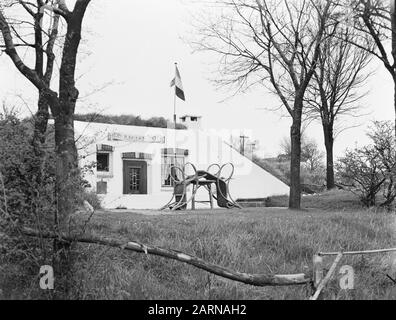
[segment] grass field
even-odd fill
[[[395,246],[395,215],[384,211],[362,209],[353,195],[337,192],[332,192],[321,195],[303,198],[304,211],[290,211],[285,208],[256,208],[230,211],[216,210],[189,211],[173,214],[148,211],[97,211],[89,225],[88,233],[130,241],[135,241],[185,252],[236,271],[251,273],[274,274],[312,273],[312,256],[320,251],[354,250],[387,248]],[[78,244],[78,255],[73,275],[71,299],[287,299],[307,299],[310,292],[308,286],[286,287],[255,287],[220,278],[180,262],[158,257],[95,245]],[[392,257],[389,253],[369,256],[344,257],[340,265],[352,265],[356,274],[354,290],[346,292],[339,289],[337,276],[328,286],[324,292],[322,299],[396,299],[396,288],[386,274],[396,277],[396,272],[391,271]],[[23,266],[10,263],[0,266],[0,299],[50,299],[38,288],[37,269],[32,267],[31,273],[19,278],[18,270],[23,270]],[[275,197],[272,201],[274,205],[281,206],[287,203],[286,197]],[[332,258],[325,258],[326,269],[330,266]]]
[[[394,215],[387,213],[356,209],[359,205],[353,202],[351,195],[333,194],[320,196],[320,206],[326,209],[309,209],[301,211],[291,211],[279,208],[259,208],[228,211],[220,210],[211,211],[207,210],[173,215],[143,215],[131,212],[98,212],[92,222],[90,232],[119,238],[128,241],[134,240],[149,244],[182,251],[234,270],[251,273],[271,273],[284,274],[312,272],[312,255],[319,251],[355,250],[385,248],[395,246]],[[126,299],[306,299],[309,292],[306,286],[299,287],[259,288],[223,279],[182,263],[158,257],[95,246],[81,245],[82,256],[75,275],[77,298]],[[382,255],[343,258],[341,265],[353,265],[356,274],[355,290],[346,292],[339,289],[337,279],[333,280],[325,291],[323,299],[396,299],[393,283],[385,275],[391,272],[392,255]],[[305,197],[304,204],[319,202]],[[325,258],[328,268],[332,258]]]
[[[303,208],[326,210],[334,211],[353,210],[362,210],[362,205],[354,194],[344,191],[335,190],[333,191],[329,191],[319,195],[303,195],[301,203]],[[266,204],[270,207],[288,207],[288,196],[273,196],[275,197],[270,197]]]

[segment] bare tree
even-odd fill
[[[319,149],[318,145],[315,140],[308,139],[305,143],[305,144],[303,148],[303,156],[306,161],[306,166],[309,172],[312,173],[316,172],[322,165],[323,158],[324,156],[323,152]]]
[[[301,139],[301,161],[305,163],[307,168],[310,173],[315,172],[322,164],[324,153],[320,150],[316,141],[312,139],[306,138],[306,136],[302,134]],[[291,145],[289,138],[285,137],[281,140],[280,147],[282,152],[278,155],[278,159],[291,159]]]
[[[38,89],[43,106],[43,114],[45,114],[45,105],[48,105],[55,120],[55,137],[56,167],[56,188],[57,210],[55,214],[54,223],[56,231],[65,231],[69,215],[73,205],[73,196],[76,191],[75,185],[69,182],[78,176],[77,151],[75,144],[73,116],[79,92],[75,86],[75,75],[77,56],[81,38],[82,25],[85,13],[90,0],[76,0],[73,10],[69,9],[64,0],[53,1],[41,0],[34,2],[20,0],[11,2],[9,6],[0,5],[0,29],[4,44],[4,51],[21,74],[27,79]],[[42,29],[40,23],[44,8],[50,10],[66,24],[66,34],[64,38],[60,66],[58,91],[53,90],[50,85],[50,78],[51,72],[44,71],[43,56],[47,55],[47,69],[51,69],[55,58],[51,48],[50,41],[56,38],[55,34],[50,34],[46,44],[42,38]],[[34,34],[32,42],[25,41],[22,35],[16,35],[17,31],[13,26],[12,13],[7,12],[15,5],[21,5],[33,18],[34,24],[26,23],[27,30],[24,34]],[[68,272],[68,247],[62,242],[54,240],[55,257],[60,257],[54,262],[55,272],[59,273]],[[19,47],[33,47],[35,51],[36,59],[34,69],[28,66],[29,60],[20,55],[18,51]],[[50,31],[55,33],[57,29],[55,25]],[[54,24],[59,22],[56,17]]]
[[[48,30],[44,30],[43,22],[45,19],[47,6],[51,5],[55,5],[55,0],[47,1],[42,0],[35,3],[21,0],[9,0],[2,6],[10,11],[8,20],[7,20],[14,43],[15,48],[25,49],[25,61],[27,54],[30,57],[29,53],[32,52],[31,59],[33,60],[34,70],[37,76],[43,83],[46,87],[50,87],[51,81],[53,76],[55,60],[55,55],[54,51],[58,38],[59,18],[59,14],[51,13],[48,26]],[[32,142],[37,154],[41,153],[41,146],[44,142],[49,115],[49,107],[44,90],[38,87],[38,106],[36,114],[34,118],[34,132]],[[0,47],[6,52],[7,46],[3,43]]]
[[[336,130],[335,126],[342,117],[349,116],[357,117],[362,114],[359,101],[367,92],[361,89],[370,75],[370,72],[364,72],[371,59],[371,55],[368,51],[358,48],[350,43],[358,39],[358,34],[352,27],[348,26],[344,27],[340,25],[333,37],[328,38],[322,42],[318,62],[318,66],[314,73],[313,81],[309,87],[305,98],[306,104],[306,116],[310,119],[317,119],[321,121],[324,137],[326,152],[326,183],[329,190],[335,188],[334,173],[334,166],[333,147],[336,136]]]
[[[391,76],[394,84],[394,99],[395,121],[395,129],[396,127],[396,23],[395,0],[344,0],[344,4],[346,15],[339,17],[339,20],[348,24],[352,24],[360,34],[359,38],[351,39],[351,43],[357,47],[368,52],[379,59],[383,64]],[[369,45],[370,41],[374,42],[374,46]]]
[[[220,72],[222,79],[218,81],[219,85],[235,85],[238,91],[247,89],[257,84],[264,85],[277,95],[292,119],[290,134],[292,149],[291,166],[291,177],[289,207],[295,209],[299,209],[301,200],[300,170],[301,152],[301,131],[304,99],[305,93],[313,76],[320,53],[320,46],[324,38],[332,35],[326,34],[326,30],[332,27],[329,17],[334,7],[334,1],[328,0],[319,2],[311,0],[298,0],[290,2],[283,0],[259,0],[255,1],[243,0],[222,1],[218,3],[223,9],[221,16],[215,21],[210,21],[208,16],[200,23],[198,32],[201,36],[198,41],[192,41],[195,49],[218,53],[220,57]],[[293,88],[291,93],[289,88]]]

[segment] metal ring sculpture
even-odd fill
[[[216,166],[218,169],[215,175],[214,173],[213,176],[214,174],[217,178],[218,176],[219,171],[220,173],[221,168],[219,164],[215,163],[213,164],[212,164],[208,167],[206,171],[209,173],[210,173],[210,170],[211,168]]]
[[[170,176],[173,186],[182,185],[183,187],[183,193],[176,193],[176,187],[174,190],[173,195],[170,201],[164,206],[159,210],[163,210],[169,208],[173,211],[181,208],[188,205],[195,197],[195,196],[199,188],[193,188],[193,191],[191,197],[187,199],[187,185],[190,183],[194,183],[198,186],[198,181],[200,177],[196,168],[195,165],[189,162],[185,164],[182,168],[174,165],[170,167],[171,173],[173,169],[181,172],[181,181],[177,180],[177,175],[173,176],[172,173]],[[217,167],[218,169],[216,173],[212,175],[215,176],[217,180],[216,185],[216,189],[220,193],[222,197],[228,200],[227,207],[231,208],[235,207],[240,208],[242,207],[231,197],[229,190],[229,185],[231,180],[234,173],[235,168],[232,163],[227,163],[221,166],[218,164],[212,164],[206,169],[209,174],[212,167]],[[226,166],[231,166],[231,172],[227,178],[221,177],[222,172]],[[186,175],[186,170],[187,166],[192,166],[194,173],[193,175]],[[214,191],[205,185],[205,188],[210,192],[210,196],[217,200],[217,197]],[[226,194],[224,194],[220,187],[220,180],[226,184]],[[179,200],[176,199],[176,196],[181,196]]]
[[[170,172],[171,172],[170,176],[172,184],[176,184],[181,182],[178,180],[176,180],[177,176],[177,174],[176,173],[174,177],[172,174],[172,170],[178,170],[180,171],[182,176],[182,180],[180,181],[184,181],[186,177],[185,176],[184,170],[181,168],[177,166],[173,165],[170,168]]]
[[[216,166],[219,170],[215,173],[217,174],[213,174],[217,179],[216,188],[225,199],[229,199],[232,205],[228,205],[228,208],[236,207],[241,208],[241,206],[234,201],[229,191],[230,190],[229,185],[235,170],[235,166],[231,163],[227,163],[221,166],[216,163],[211,165],[207,168],[207,172],[211,173],[210,172],[211,168]],[[224,169],[227,166],[231,166],[232,170],[227,178],[223,178],[221,177],[221,173]],[[223,181],[226,183],[226,194],[223,193],[221,189],[219,184],[221,179]],[[216,194],[214,190],[210,190],[206,185],[205,188],[210,192],[211,192],[213,197],[217,200],[217,198]]]
[[[220,165],[216,163],[209,165],[206,171],[211,174],[213,173],[210,172],[210,171],[212,167],[217,167],[217,172],[213,174],[217,179],[218,177],[218,175],[221,169]],[[210,194],[216,201],[217,199],[215,190],[212,189],[205,185],[205,187]],[[217,182],[216,184],[216,190],[217,188]]]
[[[183,169],[184,175],[186,172],[186,167],[189,165],[193,168],[194,174],[197,178],[198,176],[197,170],[195,166],[195,165],[190,162],[186,162],[188,163],[184,164]]]
[[[217,179],[219,174],[221,167],[219,164],[215,163],[210,165],[209,165],[206,171],[211,174],[213,174]],[[215,190],[212,189],[205,185],[206,190],[209,192],[210,196],[212,196],[216,201],[217,199]],[[212,167],[217,167],[217,172],[215,173],[211,173],[210,171]],[[217,189],[217,182],[216,184],[216,191]]]
[[[168,203],[161,208],[159,209],[162,210],[163,210],[167,208],[175,205],[176,203],[175,201],[173,204],[173,200],[176,196],[175,191],[174,189],[172,197]],[[172,165],[170,168],[170,170],[171,174],[173,169],[174,169],[178,170],[182,172],[183,180],[185,180],[184,177],[184,173],[181,168],[180,168],[176,166]],[[170,179],[172,183],[172,185],[178,183],[178,182],[170,173]]]
[[[175,179],[176,178],[171,175],[173,174],[170,175],[171,179],[173,185],[183,185],[183,193],[181,194],[177,194],[175,189],[173,195],[170,201],[164,206],[159,210],[165,210],[163,209],[169,208],[173,211],[177,210],[177,209],[181,208],[191,202],[194,196],[195,196],[195,192],[189,199],[185,199],[185,198],[187,194],[187,178],[191,179],[192,180],[198,180],[198,174],[195,166],[191,163],[187,163],[181,168],[177,166],[171,166],[170,168],[171,172],[176,169],[180,171],[182,175],[182,181],[179,181]],[[195,173],[191,176],[186,176],[186,169],[187,165],[189,165],[193,168],[194,172]],[[176,200],[177,195],[181,195],[180,200]],[[175,199],[175,201],[172,200]]]
[[[231,163],[227,163],[222,166],[221,166],[217,176],[218,180],[218,185],[220,180],[224,181],[226,184],[226,195],[224,195],[219,185],[217,186],[219,189],[220,194],[226,199],[229,199],[231,203],[231,205],[227,205],[228,208],[235,207],[242,209],[240,208],[242,208],[232,197],[229,190],[230,190],[229,185],[234,173],[235,169],[234,165]],[[222,178],[221,175],[222,172],[226,166],[231,166],[232,169],[230,174],[229,174],[228,178]]]

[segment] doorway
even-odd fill
[[[147,194],[147,164],[145,161],[125,160],[123,162],[123,194]]]

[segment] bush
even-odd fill
[[[85,191],[82,196],[82,201],[86,201],[96,210],[101,209],[101,201],[98,196],[96,192],[92,191]]]
[[[340,158],[336,167],[339,180],[344,187],[358,195],[362,203],[368,207],[375,206],[377,202],[378,193],[382,192],[383,202],[379,205],[389,207],[396,198],[395,173],[396,164],[395,153],[396,151],[395,146],[394,129],[391,122],[374,122],[371,130],[368,135],[372,141],[372,144],[359,149],[347,150],[345,156]]]
[[[152,127],[167,128],[169,121],[163,117],[152,117],[148,119],[143,119],[139,116],[129,115],[103,115],[95,113],[90,113],[86,114],[74,114],[74,120],[88,122],[94,122],[112,124],[139,126]],[[187,129],[183,124],[177,123],[176,128],[179,129]]]
[[[18,231],[18,227],[37,227],[43,230],[49,228],[53,223],[54,212],[56,208],[54,198],[54,176],[55,168],[54,153],[49,151],[41,155],[37,154],[31,143],[31,130],[29,126],[19,121],[14,113],[4,115],[0,114],[0,234],[1,238],[0,255],[0,286],[3,290],[3,298],[18,296],[30,297],[30,286],[32,280],[37,278],[38,266],[49,264],[52,250],[50,243],[41,239],[24,238]],[[39,291],[36,282],[34,288]],[[39,293],[33,294],[38,297]]]
[[[2,177],[0,188],[1,192],[0,197],[0,203],[4,209],[6,206],[9,214],[14,218],[25,224],[34,223],[39,212],[45,218],[52,215],[54,208],[54,197],[53,193],[55,180],[55,158],[54,153],[49,151],[45,152],[42,158],[37,154],[31,144],[31,137],[29,127],[23,124],[13,115],[4,116],[0,115],[0,173]]]
[[[46,297],[44,292],[38,288],[37,278],[40,266],[45,265],[53,265],[54,259],[58,258],[59,252],[54,251],[53,241],[40,238],[35,238],[24,236],[20,228],[27,227],[32,228],[40,232],[54,231],[58,225],[57,220],[57,196],[65,190],[73,190],[73,194],[67,195],[69,200],[71,213],[85,200],[89,201],[94,208],[99,206],[99,200],[92,195],[84,193],[80,175],[70,178],[62,183],[60,188],[56,190],[56,157],[54,149],[54,132],[50,126],[47,131],[46,142],[43,146],[32,146],[32,124],[26,121],[22,122],[12,113],[4,115],[0,114],[0,258],[0,288],[3,288],[3,298],[21,297],[28,298],[32,295],[36,298]],[[81,230],[81,219],[70,213],[67,223],[67,232],[71,232]],[[64,288],[58,284],[69,280],[57,277],[58,288]],[[56,293],[63,297],[64,292],[60,291]],[[68,261],[72,264],[73,258]]]

